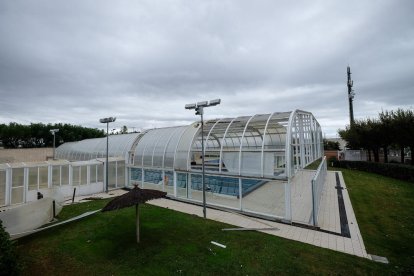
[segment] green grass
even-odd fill
[[[414,184],[370,173],[353,170],[341,169],[348,189],[355,214],[368,252],[376,255],[385,256],[389,259],[393,268],[397,271],[414,274]]]
[[[412,272],[414,239],[413,214],[414,185],[408,183],[370,174],[355,171],[343,170],[353,205],[368,253],[385,256],[392,262],[388,265],[377,263],[361,258],[257,232],[221,231],[229,225],[145,204],[141,206],[141,243],[135,243],[135,225],[134,208],[97,214],[79,221],[29,236],[18,241],[17,246],[19,254],[24,266],[24,275],[89,275],[93,274],[118,275],[240,275],[313,274],[371,275],[403,273]],[[63,220],[85,212],[103,207],[107,201],[99,200],[65,207],[58,217]],[[226,249],[212,245],[209,241],[215,241],[227,245]]]

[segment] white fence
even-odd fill
[[[324,156],[311,182],[312,188],[312,216],[313,224],[314,226],[318,226],[318,215],[321,198],[322,193],[324,186],[325,180],[327,173],[327,169],[326,156]]]
[[[105,177],[105,161],[95,160],[77,162],[56,161],[32,163],[0,164],[0,207],[5,206],[20,204],[37,200],[39,191],[45,198],[53,194],[53,189],[59,189],[66,198],[71,197],[76,187],[76,195],[86,195],[103,192],[105,191],[104,183]],[[114,189],[125,186],[127,178],[125,176],[127,172],[124,160],[113,160],[108,163],[109,170],[109,176],[108,189]]]

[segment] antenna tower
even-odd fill
[[[347,81],[348,93],[349,105],[350,121],[350,125],[353,125],[354,123],[353,105],[353,101],[355,94],[353,88],[352,90],[353,84],[353,80],[351,80],[351,71],[349,65],[347,68],[347,76],[348,80]]]

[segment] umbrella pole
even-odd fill
[[[136,235],[137,243],[141,242],[140,241],[140,232],[139,217],[139,213],[138,204],[136,204]]]

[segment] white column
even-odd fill
[[[5,196],[5,202],[6,206],[11,204],[11,200],[12,184],[12,170],[11,168],[7,168],[6,171],[6,179]]]
[[[23,202],[27,202],[28,185],[29,171],[29,170],[26,166],[24,169],[24,180],[23,184],[24,182],[23,195]]]
[[[177,175],[176,171],[173,171],[173,178],[174,192],[174,196],[177,197]]]
[[[292,214],[291,195],[291,177],[289,177],[287,182],[284,184],[285,196],[285,219],[290,222],[292,222]]]
[[[68,176],[68,182],[69,186],[73,186],[73,169],[72,165],[69,165],[68,168],[69,175]]]

